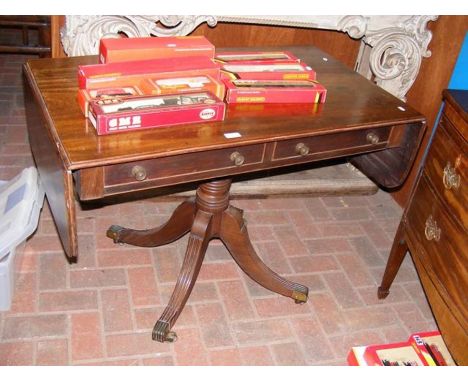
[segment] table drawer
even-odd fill
[[[468,290],[468,255],[467,251],[468,245],[468,238],[462,227],[455,221],[451,219],[424,176],[422,176],[411,205],[407,213],[407,219],[406,226],[410,241],[416,243],[422,248],[418,251],[411,250],[413,255],[421,257],[422,262],[439,290],[445,290],[445,294],[449,299],[448,303],[453,306],[457,306],[464,317],[468,317],[468,303],[466,291]]]
[[[202,179],[209,177],[224,176],[235,173],[241,173],[243,168],[250,168],[263,162],[265,153],[265,144],[257,144],[228,149],[222,149],[193,153],[182,154],[168,157],[137,161],[121,164],[105,166],[104,171],[104,186],[130,185],[136,189],[150,187],[154,187]]]
[[[451,213],[461,222],[465,228],[468,227],[468,219],[466,211],[466,207],[468,203],[466,181],[467,164],[466,151],[466,143],[460,139],[458,140],[447,132],[451,129],[454,133],[454,128],[444,116],[440,122],[429,152],[426,162],[425,169],[427,175],[436,190],[449,208]]]
[[[346,155],[366,151],[362,149],[369,146],[369,150],[387,146],[392,126],[379,128],[362,130],[363,131],[352,131],[294,139],[278,142],[275,144],[272,161],[297,158],[306,158],[317,156],[324,156],[328,153],[334,156]]]

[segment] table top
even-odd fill
[[[163,157],[185,153],[274,141],[299,137],[327,134],[366,127],[376,127],[395,124],[423,121],[424,117],[403,102],[315,47],[305,46],[274,48],[290,51],[313,68],[317,74],[317,78],[328,90],[326,102],[322,104],[228,104],[225,121],[157,128],[97,137],[93,127],[82,114],[77,103],[77,65],[97,63],[97,56],[30,60],[25,66],[25,73],[38,103],[45,116],[50,135],[58,147],[65,169],[72,170],[136,160]],[[240,138],[228,139],[224,133],[239,132]]]

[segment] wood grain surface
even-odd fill
[[[326,103],[318,105],[305,104],[301,106],[277,105],[281,115],[270,115],[261,111],[256,114],[245,115],[228,110],[225,121],[221,122],[188,125],[179,127],[167,127],[108,136],[97,136],[92,125],[83,117],[76,102],[77,86],[77,65],[96,63],[98,57],[80,57],[60,59],[45,59],[29,61],[26,72],[37,86],[43,104],[51,118],[49,126],[52,136],[56,137],[66,167],[71,170],[105,164],[120,163],[133,159],[153,158],[218,148],[233,147],[243,144],[282,140],[282,139],[324,134],[384,125],[422,121],[424,117],[415,110],[354,72],[338,61],[316,48],[306,47],[283,47],[291,50],[316,70],[319,81],[323,83],[328,90]],[[225,138],[224,133],[237,132],[242,136],[239,140]]]

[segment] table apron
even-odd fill
[[[360,130],[313,136],[220,149],[176,155],[158,158],[132,161],[125,163],[82,169],[74,173],[78,194],[81,200],[91,200],[113,195],[148,189],[171,186],[193,182],[231,176],[298,164],[348,156],[376,151],[399,145],[400,130],[401,126],[386,126],[377,128],[369,128]]]

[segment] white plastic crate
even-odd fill
[[[44,199],[44,192],[39,180],[39,176],[35,167],[30,167],[25,169],[17,176],[8,182],[0,181],[0,310],[9,310],[13,294],[16,248],[21,244],[36,230],[40,212]]]
[[[10,310],[13,295],[15,280],[15,261],[16,259],[15,254],[15,250],[10,250],[0,261],[0,311],[5,311]]]

